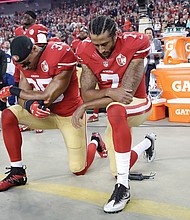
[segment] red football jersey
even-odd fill
[[[47,42],[47,40],[48,28],[43,25],[39,24],[35,24],[30,27],[31,28],[25,29],[24,26],[21,26],[15,29],[15,36],[23,36],[23,35],[27,36],[31,39],[33,43],[41,45],[40,44],[48,43]],[[15,82],[19,82],[20,78],[20,73],[19,71],[15,69],[14,78]]]
[[[78,106],[82,104],[82,100],[80,96],[78,84],[78,79],[76,73],[76,66],[77,60],[70,46],[65,43],[61,42],[49,42],[43,52],[39,60],[38,65],[36,70],[24,70],[19,64],[18,67],[23,73],[30,85],[36,90],[40,91],[44,91],[47,86],[51,81],[53,77],[57,75],[62,71],[70,70],[71,68],[75,67],[72,75],[70,83],[66,91],[61,95],[48,107],[52,113],[57,114],[61,116],[71,116]]]
[[[74,50],[72,51],[76,51],[76,50],[78,46],[78,44],[82,41],[78,38],[74,39],[71,43],[71,48]]]
[[[148,54],[150,47],[149,38],[144,34],[136,32],[126,32],[120,34],[117,39],[115,47],[111,54],[109,58],[103,58],[100,56],[89,38],[88,38],[80,43],[76,52],[77,57],[79,62],[86,65],[90,68],[97,78],[100,89],[105,88],[110,88],[108,87],[115,88],[120,87],[122,80],[124,74],[129,64],[132,59],[141,58],[145,58]],[[144,76],[134,96],[138,98],[145,98],[146,96],[145,81]]]
[[[48,42],[61,42],[61,39],[57,37],[50,37],[52,38],[48,39]]]
[[[32,39],[32,42],[36,44],[40,44],[47,43],[47,40],[48,28],[41,24],[35,24],[33,25],[27,29],[26,29],[22,26],[19,27],[15,29],[15,36],[25,35]]]

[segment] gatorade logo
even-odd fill
[[[185,50],[188,52],[190,52],[190,43],[187,43],[185,46]]]
[[[172,87],[173,91],[178,92],[190,92],[190,81],[187,81],[183,80],[185,81],[178,80],[180,81],[175,81],[172,83]]]
[[[168,51],[172,51],[174,48],[174,41],[172,39],[170,42],[169,40],[166,44],[166,50]]]
[[[176,115],[182,115],[189,116],[190,114],[190,109],[176,109],[175,111]]]
[[[166,50],[168,51],[172,51],[174,48],[174,40],[169,40],[171,41],[167,41],[165,47],[166,45]],[[190,52],[190,43],[186,43],[185,46],[185,50],[186,52]]]

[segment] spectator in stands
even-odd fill
[[[190,37],[190,28],[188,28],[190,27],[186,28],[187,33],[186,37]]]
[[[190,14],[189,16],[186,23],[186,28],[190,28]]]
[[[161,23],[159,18],[157,17],[156,17],[153,25],[154,29],[154,32],[156,36],[159,36],[161,32]]]
[[[15,66],[13,62],[10,50],[10,40],[9,42],[8,40],[3,43],[3,47],[6,54],[7,64],[6,73],[4,77],[4,86],[8,86],[15,85],[14,76],[15,70]],[[10,96],[9,98],[8,96],[8,101],[9,105],[14,105],[16,101],[16,97],[14,96]]]
[[[73,39],[71,43],[71,47],[74,52],[76,52],[76,50],[78,46],[79,43],[88,37],[88,29],[87,28],[83,26],[83,27],[80,28],[80,31],[75,39]]]
[[[0,48],[0,88],[1,90],[4,86],[4,77],[6,72],[7,64],[6,55],[4,51]],[[6,109],[6,99],[4,100],[0,100],[0,111],[4,111],[2,110]]]
[[[140,16],[136,3],[136,1],[122,1],[118,2],[117,0],[105,1],[89,0],[80,5],[73,1],[69,4],[65,4],[62,0],[59,7],[49,9],[37,10],[40,8],[36,8],[37,13],[37,23],[43,24],[50,29],[55,28],[61,32],[61,41],[63,41],[70,44],[73,38],[73,33],[74,28],[78,23],[87,25],[86,24],[89,19],[97,14],[103,14],[107,16],[111,15],[118,24],[119,28],[123,28],[124,23],[126,15],[130,13],[130,20],[132,24],[137,28],[134,29],[138,30],[138,24]],[[189,1],[170,1],[160,0],[158,1],[154,1],[154,5],[155,9],[152,13],[154,20],[156,16],[160,19],[162,33],[165,27],[168,27],[168,22],[170,22],[171,18],[178,20],[179,17],[183,17],[186,22],[188,18],[188,13],[190,13],[190,5]],[[0,24],[1,30],[0,37],[0,41],[4,41],[13,36],[14,31],[18,26],[22,17],[22,13],[17,12],[13,15],[9,16],[4,16],[0,17]],[[7,15],[10,8],[10,5],[8,9],[6,6],[3,14]],[[12,3],[13,9],[15,4],[18,8],[18,3]],[[25,9],[20,9],[21,12]],[[1,4],[4,6],[7,4]],[[30,3],[29,6],[30,9]]]
[[[154,36],[154,32],[152,28],[149,27],[145,29],[145,33],[148,37],[150,42],[150,46],[151,46],[149,54],[147,57],[147,61],[145,67],[145,75],[146,91],[147,95],[149,93],[149,89],[154,89],[156,85],[156,79],[155,77],[151,72],[152,69],[156,69],[156,65],[159,63],[160,59],[164,57],[164,51],[162,47],[161,41],[160,40],[155,38]]]
[[[185,29],[186,25],[186,22],[183,17],[181,19],[180,17],[176,23],[175,22],[175,27],[184,27]]]
[[[127,16],[126,16],[123,28],[123,31],[129,32],[132,25],[132,24],[129,17]]]

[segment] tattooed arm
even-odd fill
[[[95,89],[96,85],[99,82],[94,74],[86,65],[82,64],[82,72],[80,81],[81,85],[81,87],[82,97],[85,102],[99,99],[106,98],[106,104],[112,101],[114,100],[109,99],[106,93],[108,89],[104,89],[98,90],[100,89]],[[103,107],[105,107],[104,105]]]
[[[95,89],[97,81],[96,77],[93,73],[86,65],[82,65],[83,71],[82,70],[81,80],[81,84],[82,96],[84,100],[84,104],[81,105],[74,113],[72,117],[72,123],[75,128],[79,128],[81,126],[79,120],[79,119],[83,117],[84,114],[87,109],[91,109],[105,107],[110,103],[114,101],[120,102],[124,104],[128,104],[133,100],[133,96],[135,93],[138,86],[142,79],[143,75],[144,66],[143,65],[143,59],[135,59],[137,60],[132,60],[128,67],[126,72],[125,73],[123,78],[121,87],[117,88],[112,88],[97,90]]]
[[[135,94],[138,87],[143,77],[144,71],[144,60],[142,59],[133,59],[130,63],[122,79],[122,82],[120,87],[115,89],[111,89],[107,91],[107,95],[113,100],[124,104],[128,104],[132,102],[134,94]]]
[[[144,60],[142,59],[133,59],[130,63],[123,77],[121,87],[129,91],[131,91],[130,93],[134,96],[135,93],[143,77],[144,71]]]
[[[96,77],[93,73],[86,65],[82,65],[83,70],[81,78],[82,96],[85,102],[85,103],[91,101],[96,100],[94,109],[95,108],[106,107],[110,102],[115,101],[125,104],[129,104],[132,100],[133,96],[135,93],[142,79],[144,71],[144,64],[143,59],[136,59],[132,60],[127,69],[123,77],[121,87],[117,88],[109,88],[105,89],[97,90],[95,88],[97,82],[97,78]]]
[[[82,97],[84,101],[84,103],[78,107],[72,116],[72,123],[75,128],[79,128],[81,127],[80,120],[83,116],[85,112],[87,109],[91,109],[105,107],[114,100],[112,100],[112,99],[107,96],[107,89],[97,90],[95,88],[97,83],[97,79],[95,75],[93,73],[86,65],[82,64],[82,72],[80,80]]]

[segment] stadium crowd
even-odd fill
[[[141,16],[138,5],[137,0],[132,1],[128,0],[124,1],[125,0],[106,0],[104,1],[93,0],[89,1],[84,1],[83,5],[79,5],[75,3],[71,4],[62,3],[60,7],[53,8],[48,10],[40,10],[40,9],[36,11],[37,17],[37,22],[46,26],[49,30],[49,38],[55,35],[59,37],[63,41],[69,44],[76,36],[81,26],[85,26],[89,20],[91,18],[101,14],[108,15],[115,19],[121,31],[138,31],[139,20]],[[170,27],[184,27],[188,29],[190,28],[190,1],[176,0],[171,1],[167,0],[158,0],[153,2],[155,10],[152,11],[152,21],[155,33],[158,38],[165,28]],[[0,17],[0,43],[14,36],[14,31],[21,23],[23,13],[14,12],[16,13],[13,15],[5,15]]]

